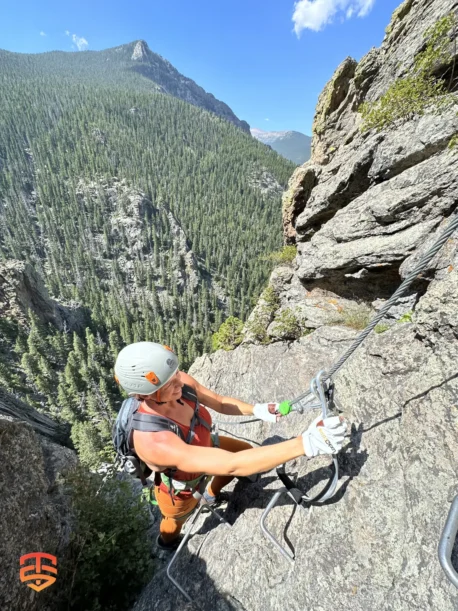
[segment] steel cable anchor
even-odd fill
[[[277,475],[285,486],[274,493],[274,495],[261,516],[260,523],[261,529],[263,533],[274,545],[280,553],[292,563],[294,563],[295,557],[291,551],[282,546],[266,526],[266,521],[269,514],[279,501],[284,494],[288,495],[298,506],[305,510],[315,505],[320,505],[332,497],[335,493],[338,483],[339,475],[337,455],[333,455],[332,466],[332,474],[323,490],[315,496],[310,498],[307,494],[298,489],[294,482],[286,473],[285,468],[285,464],[277,468]],[[326,372],[322,370],[312,380],[310,386],[310,395],[316,398],[321,406],[323,420],[331,415],[330,406],[334,407],[334,384],[330,379],[326,379]]]

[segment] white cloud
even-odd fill
[[[76,46],[79,51],[82,51],[87,49],[89,45],[88,41],[83,37],[80,37],[75,34],[72,34],[72,40],[73,42]]]
[[[376,0],[298,0],[294,6],[293,20],[294,24],[294,30],[299,37],[302,30],[307,29],[315,31],[320,31],[337,16],[342,20],[349,19],[355,15],[358,17],[363,17],[367,15],[373,7]]]
[[[40,36],[41,36],[45,37],[46,35],[47,34],[43,31],[40,31]]]
[[[265,118],[265,121],[270,121],[270,119],[269,118]]]
[[[66,30],[65,33],[67,36],[70,36],[70,31],[68,30]]]

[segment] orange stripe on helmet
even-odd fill
[[[159,384],[159,379],[155,373],[151,371],[147,373],[146,373],[144,377],[152,384],[155,385]]]
[[[170,346],[164,345],[163,346],[164,348],[169,351],[173,352],[172,348],[168,347]]]

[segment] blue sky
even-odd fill
[[[294,129],[310,135],[315,105],[319,94],[339,63],[349,55],[359,60],[372,46],[379,46],[392,13],[402,0],[251,0],[232,0],[228,3],[217,0],[140,0],[131,3],[126,0],[21,0],[2,0],[0,7],[0,48],[23,53],[36,53],[54,50],[98,50],[141,39],[146,40],[151,49],[169,60],[177,69],[230,106],[239,117],[248,121],[252,127],[268,130]]]

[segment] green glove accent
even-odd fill
[[[289,401],[283,401],[283,402],[279,404],[279,408],[278,408],[281,415],[284,416],[288,415],[292,410],[292,407]]]

